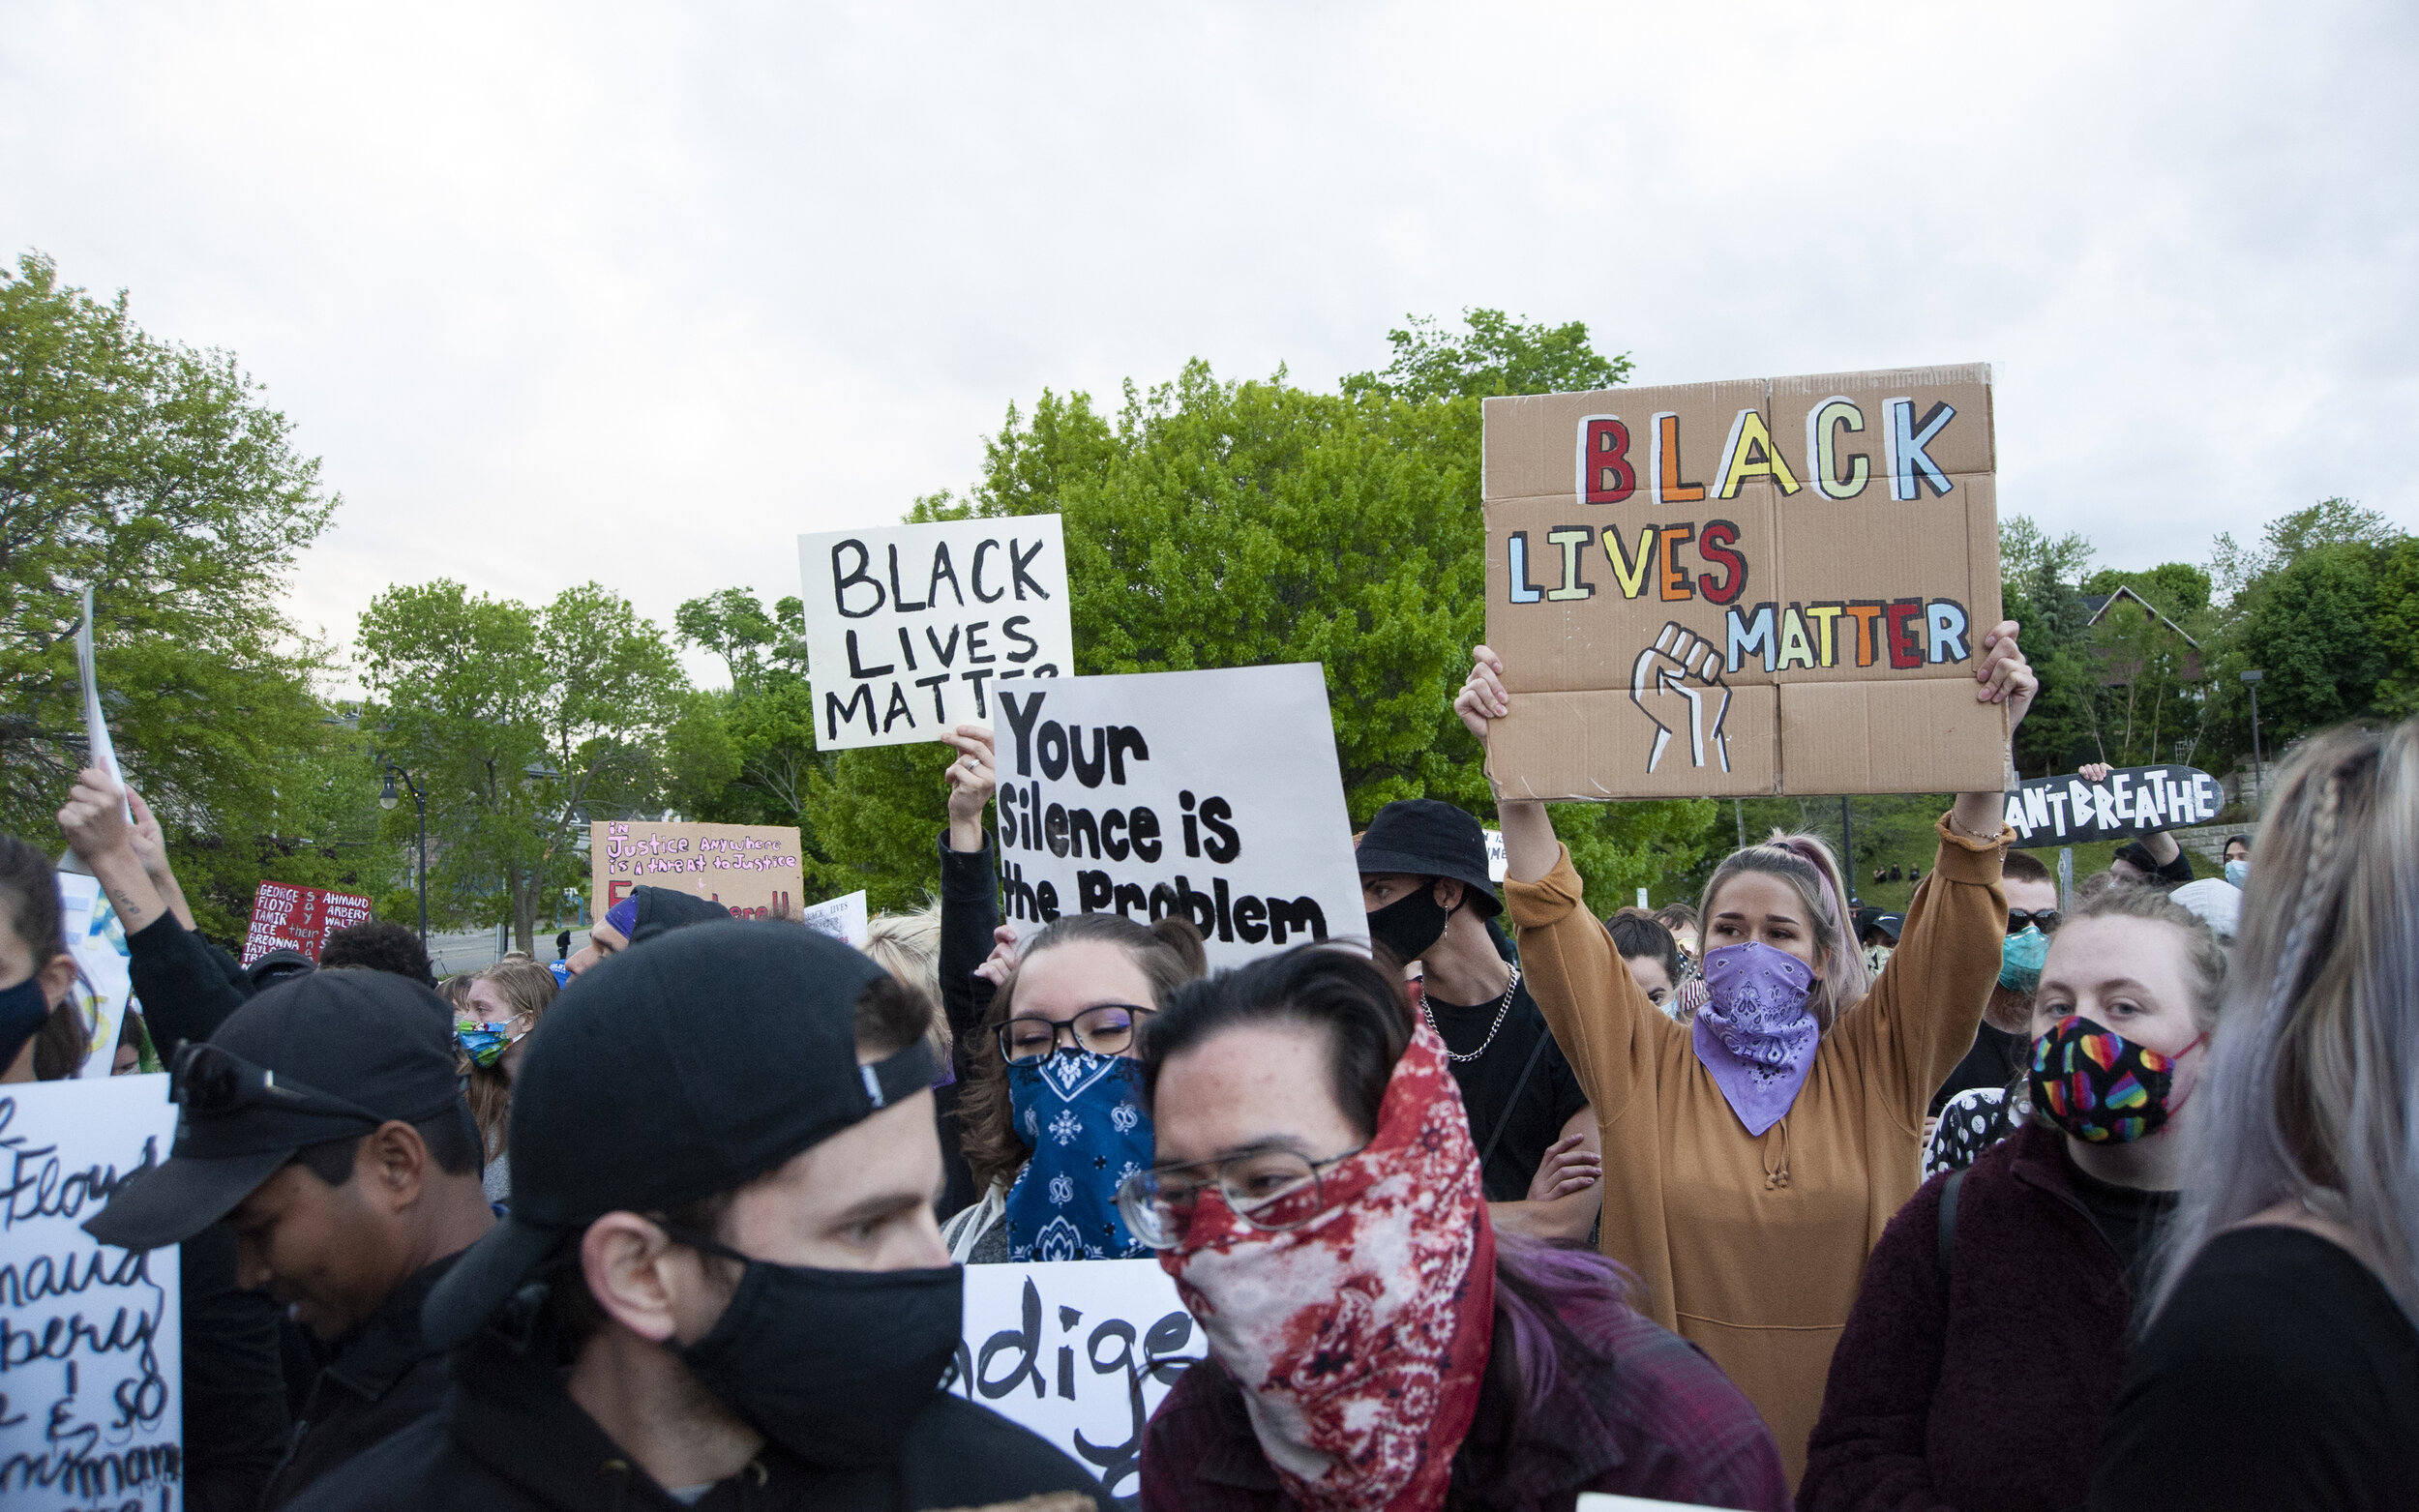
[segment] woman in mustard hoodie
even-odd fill
[[[1898,946],[1876,981],[1867,982],[1837,860],[1810,835],[1741,849],[1716,871],[1699,904],[1707,1007],[1686,1027],[1667,1019],[1637,990],[1603,926],[1584,906],[1581,881],[1538,801],[1497,797],[1508,862],[1506,899],[1531,990],[1589,1095],[1601,1126],[1605,1188],[1599,1244],[1641,1281],[1640,1311],[1702,1346],[1766,1416],[1795,1484],[1820,1405],[1831,1352],[1853,1308],[1866,1257],[1891,1218],[1920,1186],[1921,1131],[1928,1098],[1969,1049],[1999,967],[2006,919],[1999,871],[2005,843],[2002,791],[1962,793],[1940,822],[1937,860],[1908,908]],[[2039,686],[2007,621],[1984,637],[1976,698],[2006,705],[2011,735]],[[1482,742],[1494,719],[1513,717],[1498,656],[1482,645],[1455,708]]]

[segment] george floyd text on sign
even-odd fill
[[[184,1501],[178,1248],[132,1253],[100,1243],[80,1230],[129,1177],[164,1162],[174,1135],[176,1109],[168,1100],[166,1075],[153,1074],[0,1087],[0,1145],[9,1171],[0,1231],[0,1502],[60,1508],[182,1508]]]
[[[1184,1367],[1200,1356],[1205,1343],[1170,1279],[1153,1260],[978,1264],[966,1266],[962,1341],[946,1387],[1035,1432],[1096,1473],[1110,1497],[1133,1497],[1144,1426]]]
[[[2006,821],[2016,832],[2016,847],[2033,848],[2126,838],[2214,820],[2225,801],[2219,781],[2204,772],[2181,765],[2115,770],[2098,784],[2074,775],[2026,780],[2007,795]]]
[[[1974,675],[2001,608],[1990,371],[1979,365],[1492,399],[1483,401],[1488,642],[1502,657],[1512,712],[1490,732],[1488,769],[1506,793],[1550,799],[1994,790],[2003,786],[2004,705],[1977,701]]]
[[[800,832],[796,827],[660,822],[634,820],[592,820],[589,846],[594,915],[600,918],[638,885],[666,887],[725,904],[735,917],[768,917],[778,910],[795,911],[802,873]]]
[[[964,723],[991,721],[996,693],[1013,681],[1071,674],[1074,666],[1065,555],[1060,516],[1044,515],[961,520],[803,535],[799,539],[816,744],[821,751],[929,741]]]
[[[329,935],[339,930],[369,921],[373,913],[373,901],[365,896],[266,880],[258,883],[240,962],[248,966],[272,950],[294,950],[317,963]]]
[[[1366,925],[1322,668],[1317,663],[1269,667],[1057,679],[1000,691],[996,737],[1001,877],[1007,920],[1022,935],[1065,913],[1116,912],[1140,923],[1184,914],[1200,929],[1211,965],[1232,965],[1262,952],[1332,936],[1366,938]]]

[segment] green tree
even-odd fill
[[[1597,355],[1581,323],[1547,327],[1473,310],[1458,333],[1419,318],[1392,334],[1393,362],[1324,395],[1293,385],[1282,371],[1264,381],[1222,381],[1199,361],[1147,394],[1128,384],[1114,419],[1084,395],[1044,391],[1029,414],[1014,406],[987,447],[983,476],[964,496],[945,491],[916,500],[911,520],[1060,513],[1065,521],[1079,672],[1100,674],[1321,661],[1326,667],[1339,763],[1356,823],[1395,798],[1435,795],[1491,814],[1478,749],[1448,707],[1483,624],[1483,526],[1478,489],[1481,398],[1492,394],[1611,386],[1628,375],[1628,359]],[[810,768],[806,824],[828,889],[867,886],[877,906],[907,902],[937,879],[933,836],[944,821],[946,748],[909,746],[848,751]],[[1574,806],[1557,818],[1608,897],[1691,862],[1717,813],[1703,804]]]
[[[620,598],[593,582],[570,587],[542,608],[470,593],[459,583],[443,579],[382,593],[361,618],[359,663],[373,700],[365,714],[378,756],[412,771],[428,798],[432,851],[432,909],[478,922],[510,919],[520,949],[531,949],[538,913],[587,877],[580,846],[587,819],[660,812],[669,783],[668,751],[711,756],[717,731],[691,724],[698,712],[665,636]],[[396,830],[409,828],[408,804],[396,812]]]
[[[61,282],[50,260],[30,252],[0,274],[0,828],[58,846],[52,816],[86,752],[73,637],[83,584],[94,587],[98,675],[120,760],[159,813],[201,926],[224,937],[240,932],[254,884],[266,875],[300,882],[335,876],[315,870],[332,824],[294,796],[317,788],[339,738],[311,684],[326,654],[301,637],[276,605],[299,552],[322,531],[339,501],[322,491],[318,463],[292,449],[292,427],[228,355],[153,339],[134,324],[125,293],[106,303]]]
[[[2018,515],[2001,522],[2001,557],[2005,614],[2019,623],[2021,647],[2042,680],[2042,689],[2016,738],[2015,759],[2020,774],[2033,777],[2070,770],[2099,757],[2096,700],[2101,669],[2092,652],[2088,611],[2078,583],[2091,559],[2092,548],[2079,533],[2051,538],[2027,517]]]
[[[2211,744],[2243,760],[2253,752],[2249,700],[2238,674],[2254,667],[2266,673],[2258,692],[2261,739],[2271,756],[2293,738],[2346,719],[2392,717],[2419,706],[2412,668],[2419,664],[2419,545],[2377,513],[2338,497],[2287,513],[2264,526],[2258,545],[2247,548],[2222,535],[2213,553],[2213,577],[2222,599],[2215,612],[2219,653],[2210,685]]]

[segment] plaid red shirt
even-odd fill
[[[1479,1458],[1477,1444],[1501,1438],[1508,1404],[1491,1369],[1472,1434],[1458,1454],[1447,1505],[1501,1512],[1568,1512],[1581,1492],[1599,1492],[1757,1512],[1786,1512],[1792,1501],[1775,1439],[1754,1408],[1699,1349],[1623,1306],[1582,1301],[1563,1309],[1561,1321],[1602,1353],[1598,1361],[1564,1359],[1550,1395],[1510,1427],[1509,1445]],[[1143,1512],[1276,1512],[1289,1504],[1252,1429],[1239,1385],[1212,1357],[1188,1369],[1146,1427],[1140,1468]]]

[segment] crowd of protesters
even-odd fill
[[[1498,795],[1506,866],[1498,885],[1476,816],[1434,799],[1388,804],[1356,839],[1366,930],[1213,973],[1189,922],[1075,913],[1021,937],[1000,918],[989,733],[956,730],[935,904],[874,920],[865,949],[666,888],[636,888],[552,967],[520,956],[439,985],[411,932],[373,923],[243,968],[197,931],[142,797],[89,770],[66,796],[59,825],[124,922],[134,997],[111,1068],[168,1070],[181,1115],[170,1158],[126,1181],[85,1228],[108,1246],[182,1246],[185,1497],[194,1508],[1081,1508],[1111,1503],[1090,1469],[943,1383],[959,1354],[965,1265],[1155,1259],[1208,1340],[1142,1431],[1136,1498],[1144,1508],[1569,1509],[1586,1491],[1733,1508],[2419,1508],[2419,723],[2308,738],[2276,778],[2259,833],[2227,841],[2222,877],[2198,878],[2173,836],[2146,835],[2071,897],[2003,828],[1999,791],[1956,795],[1903,916],[1860,907],[1837,856],[1814,836],[1775,834],[1716,865],[1696,903],[1598,918],[1541,804]],[[75,1076],[88,1054],[50,857],[0,836],[0,1062],[12,1082]],[[1975,694],[2020,723],[2038,687],[2010,623],[1986,634]],[[1479,741],[1512,712],[1499,657],[1480,646],[1455,707]]]

